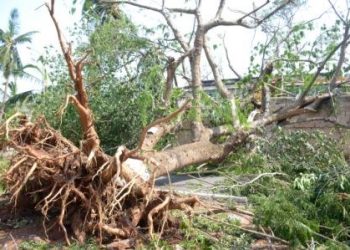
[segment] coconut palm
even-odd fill
[[[24,68],[20,57],[18,49],[18,45],[25,43],[31,42],[31,36],[37,31],[33,31],[22,34],[19,34],[19,14],[17,9],[13,9],[10,14],[9,25],[7,31],[0,29],[0,68],[2,72],[3,76],[5,80],[4,85],[2,106],[0,110],[0,118],[3,114],[5,109],[5,102],[8,95],[8,90],[11,77],[14,77],[15,82],[17,77],[22,77],[26,74],[23,69]]]

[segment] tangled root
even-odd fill
[[[198,200],[192,197],[186,199],[170,196],[164,192],[155,192],[150,183],[146,193],[136,192],[138,183],[134,178],[127,182],[119,177],[120,169],[116,169],[114,176],[107,183],[102,180],[100,169],[112,162],[113,158],[106,155],[101,151],[96,154],[103,154],[108,161],[102,162],[95,161],[92,165],[88,156],[48,125],[44,118],[40,118],[34,123],[29,122],[23,117],[16,117],[17,124],[16,128],[11,128],[8,121],[2,128],[2,136],[8,139],[3,145],[15,149],[17,153],[12,159],[10,168],[3,177],[8,191],[11,195],[14,207],[19,208],[24,204],[37,211],[43,215],[43,225],[46,233],[56,226],[59,226],[64,235],[66,242],[70,244],[72,233],[79,242],[84,242],[87,235],[97,235],[100,244],[109,244],[115,242],[127,242],[131,246],[140,238],[160,232],[172,227],[176,224],[169,216],[168,211],[172,209],[181,209],[190,210]]]

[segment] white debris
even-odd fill
[[[129,158],[124,162],[123,163],[124,167],[125,167],[132,170],[133,171],[140,177],[145,181],[147,181],[149,180],[151,175],[150,174],[147,165],[141,160],[130,158]]]
[[[146,132],[149,134],[154,134],[160,129],[156,127],[152,127]]]

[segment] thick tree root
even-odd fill
[[[117,244],[133,244],[140,238],[169,229],[175,225],[169,215],[168,210],[175,209],[182,209],[191,210],[197,200],[197,198],[181,199],[153,189],[151,184],[144,183],[144,192],[139,192],[139,182],[134,178],[127,181],[123,180],[121,169],[114,169],[112,178],[107,183],[101,170],[109,166],[121,168],[121,164],[114,164],[122,158],[114,159],[121,156],[120,152],[114,157],[109,157],[101,151],[95,152],[95,156],[92,160],[78,148],[49,126],[43,118],[39,119],[34,123],[27,122],[24,117],[18,120],[18,116],[15,120],[20,124],[11,129],[8,122],[1,133],[9,139],[3,145],[15,149],[17,153],[13,158],[9,169],[3,177],[8,191],[11,195],[13,204],[19,210],[23,204],[29,204],[32,209],[42,212],[43,218],[43,225],[47,232],[58,226],[63,233],[67,244],[71,243],[73,233],[78,242],[84,242],[87,235],[97,235],[100,244],[109,244],[113,242]],[[109,161],[98,161],[96,156]]]

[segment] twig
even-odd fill
[[[127,235],[125,231],[121,229],[117,228],[114,228],[105,224],[101,224],[100,227],[104,230],[110,234],[125,238],[127,237]]]
[[[22,189],[26,184],[28,181],[30,177],[34,172],[35,170],[38,166],[37,162],[35,162],[32,166],[30,170],[29,170],[20,186],[15,192],[12,197],[15,198],[15,207],[17,203],[17,201],[18,195]]]
[[[196,196],[208,199],[221,199],[230,200],[238,203],[247,204],[248,202],[248,198],[246,197],[235,196],[223,194],[206,193],[202,192],[196,192],[181,190],[173,190],[171,191],[178,194],[185,195]],[[158,190],[169,192],[166,188],[158,188]]]
[[[19,249],[18,245],[16,241],[10,232],[9,235],[11,238],[11,239],[13,242],[15,246],[15,249],[18,250]]]
[[[70,188],[69,184],[66,188],[65,193],[61,199],[61,205],[60,214],[58,222],[62,230],[63,230],[66,242],[69,246],[71,245],[66,228],[64,224],[64,219],[66,211],[67,206],[67,202],[70,192]]]
[[[232,64],[229,56],[227,47],[225,42],[225,38],[223,36],[222,41],[223,39],[223,44],[225,52],[226,59],[229,67],[232,72],[236,75],[239,80],[243,79],[242,78],[242,77],[234,68]]]
[[[247,232],[261,237],[268,238],[278,241],[279,241],[287,245],[289,245],[289,242],[278,237],[274,236],[264,233],[250,229],[245,228],[240,226],[233,223],[232,224],[222,221],[220,221],[205,215],[202,215],[205,217],[210,220],[223,224],[227,225],[228,226],[232,226],[238,228],[239,230]]]
[[[272,172],[274,173],[264,173],[260,174],[251,180],[247,182],[231,186],[232,187],[241,187],[249,185],[253,183],[261,178],[268,176],[271,176],[272,177],[276,175],[285,175],[287,174],[276,172]]]
[[[148,230],[150,235],[151,235],[152,237],[154,228],[153,221],[153,215],[158,212],[169,204],[170,200],[171,200],[169,196],[167,196],[162,203],[152,209],[149,213],[147,219],[148,217]]]

